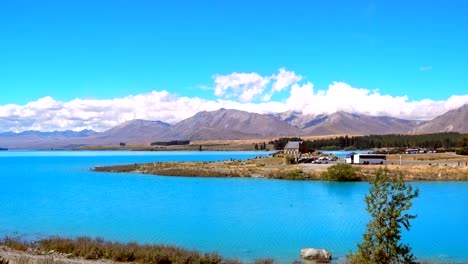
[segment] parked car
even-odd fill
[[[317,164],[328,164],[329,160],[328,157],[322,156],[323,157],[319,157],[315,162]]]

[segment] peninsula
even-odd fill
[[[264,157],[259,157],[243,161],[237,160],[230,160],[215,162],[163,162],[136,164],[95,167],[93,171],[102,172],[120,172],[150,174],[154,175],[167,176],[206,177],[233,177],[256,178],[282,179],[291,180],[321,180],[324,172],[330,167],[343,161],[330,162],[326,164],[291,164],[290,160],[282,153],[275,154]],[[452,153],[444,153],[442,154],[428,154],[402,155],[401,166],[400,163],[400,155],[389,155],[387,167],[391,173],[399,174],[401,173],[406,181],[468,181],[468,157],[464,156],[456,155]],[[356,171],[357,181],[368,181],[381,165],[352,165]]]

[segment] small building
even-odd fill
[[[300,144],[302,144],[302,141],[289,141],[284,148],[284,153],[291,156],[296,157],[300,155]]]

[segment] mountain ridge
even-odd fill
[[[466,104],[461,107],[449,111],[425,123],[418,126],[409,132],[411,133],[416,134],[426,133],[447,132],[458,132],[462,131],[464,132],[468,132],[468,104]]]
[[[260,139],[287,136],[300,136],[348,134],[358,135],[381,134],[417,134],[454,131],[468,134],[468,104],[427,121],[409,120],[386,116],[371,116],[340,111],[332,114],[306,115],[293,111],[275,114],[260,114],[237,110],[221,109],[213,111],[202,111],[173,125],[160,121],[154,121],[137,119],[128,121],[102,132],[87,130],[77,132],[71,131],[57,131],[49,132],[27,131],[19,133],[8,132],[0,133],[0,147],[6,147],[11,149],[22,148],[46,149],[51,148],[67,148],[80,146],[117,145],[122,142],[128,144],[148,144],[155,141],[184,140],[219,140]]]

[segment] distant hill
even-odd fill
[[[43,132],[39,131],[27,130],[29,131],[24,131],[19,133],[9,132],[0,133],[0,137],[7,138],[31,137],[47,138],[56,139],[76,137],[87,137],[95,134],[98,133],[92,130],[72,131],[71,130],[61,131]]]
[[[278,119],[279,119],[288,123],[295,127],[299,128],[300,129],[304,129],[315,125],[321,122],[328,117],[328,116],[324,114],[316,115],[303,115],[302,113],[294,111],[289,111],[281,113],[273,114],[271,115]]]
[[[50,132],[32,131],[26,131],[19,133],[10,132],[0,133],[0,147],[4,147],[12,149],[40,149],[49,148],[54,145],[58,142],[63,141],[70,139],[76,140],[77,139],[86,139],[99,133],[92,130],[73,131],[67,130],[65,131],[54,131]]]
[[[407,133],[414,127],[422,122],[419,121],[401,119],[385,116],[370,116],[358,114],[352,114],[344,112],[337,112],[325,117],[320,118],[321,121],[304,129],[306,134],[317,135],[342,134],[360,134],[364,135],[377,134]]]
[[[165,135],[184,139],[194,140],[239,139],[249,139],[282,136],[292,136],[301,134],[301,130],[287,123],[272,116],[253,113],[237,110],[220,109],[216,111],[203,111],[174,125],[171,130],[170,134]]]
[[[171,126],[170,124],[159,121],[154,121],[142,120],[138,119],[125,122],[115,127],[105,131],[101,133],[96,134],[89,138],[89,143],[102,144],[114,144],[116,145],[122,142],[133,144],[142,143],[146,143],[158,140],[163,139],[163,134],[167,133]]]
[[[273,138],[287,136],[301,136],[347,134],[354,135],[385,134],[430,133],[450,131],[468,133],[468,104],[458,109],[450,111],[430,121],[422,121],[408,120],[385,116],[372,116],[342,112],[337,112],[332,114],[306,115],[296,112],[288,112],[276,114],[259,114],[236,110],[220,109],[216,111],[203,111],[174,125],[159,121],[137,120],[128,121],[106,131],[100,132],[85,130],[77,132],[71,131],[56,131],[50,132],[28,131],[17,133],[8,132],[0,134],[0,147],[12,149],[34,149],[69,148],[98,145],[107,146],[115,146],[122,142],[129,144],[147,144],[157,141],[182,140],[224,140]]]
[[[289,112],[275,115],[279,118],[302,129],[304,135],[322,135],[345,134],[359,134],[363,135],[378,134],[407,133],[416,126],[422,123],[421,121],[408,120],[395,118],[386,116],[371,116],[359,114],[352,114],[340,111],[329,115],[324,114],[316,115],[317,116],[309,115],[304,116],[294,112]]]
[[[468,133],[468,104],[465,105],[457,109],[452,110],[435,118],[432,120],[420,125],[415,128],[411,130],[411,133],[416,133],[420,134],[425,133],[448,132],[453,132]]]

